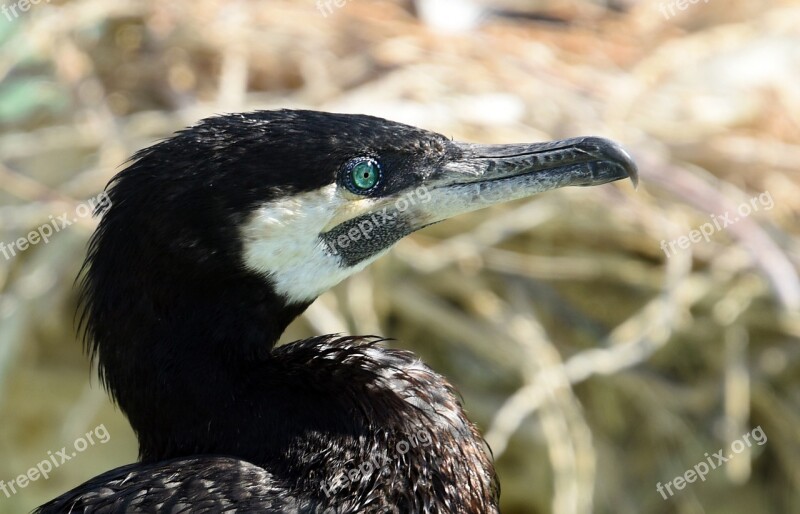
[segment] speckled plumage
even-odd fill
[[[285,398],[330,429],[310,428],[316,423],[297,424],[267,461],[255,463],[214,455],[131,465],[107,472],[41,507],[39,514],[68,512],[151,512],[157,507],[166,512],[226,512],[337,513],[497,513],[496,499],[499,491],[493,469],[477,430],[467,419],[456,396],[446,381],[409,352],[384,348],[376,338],[322,336],[278,347],[263,365],[264,374],[279,370],[286,383]],[[358,469],[369,462],[376,469],[336,489],[335,480],[338,474]],[[305,396],[323,399],[317,407],[303,402]],[[418,441],[424,432],[427,445]],[[262,422],[281,423],[280,418]]]

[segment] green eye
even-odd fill
[[[360,158],[350,162],[347,168],[349,170],[346,177],[345,184],[351,192],[358,194],[363,194],[371,190],[378,185],[381,177],[381,170],[378,162],[371,158]]]

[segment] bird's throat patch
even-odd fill
[[[348,267],[354,266],[388,249],[399,240],[414,231],[411,223],[395,208],[388,206],[379,211],[361,215],[346,221],[319,236],[324,241],[325,250],[330,254],[340,257],[342,263]]]

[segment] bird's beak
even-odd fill
[[[584,137],[544,143],[493,145],[454,143],[461,150],[461,155],[446,162],[423,183],[429,202],[419,202],[412,215],[417,228],[484,207],[530,196],[548,190],[569,186],[591,186],[604,184],[629,177],[636,187],[638,179],[637,167],[627,152],[614,142],[597,137]]]
[[[626,178],[637,184],[637,168],[629,155],[614,142],[595,136],[543,143],[496,145],[453,143],[445,158],[432,169],[428,170],[414,186],[374,201],[371,207],[319,235],[329,252],[338,255],[346,266],[361,264],[385,250],[404,236],[429,225],[457,215],[501,203],[534,195],[541,192],[567,186],[594,186]]]

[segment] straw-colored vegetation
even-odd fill
[[[312,1],[78,1],[40,2],[12,20],[0,13],[0,241],[9,243],[95,196],[130,153],[208,114],[260,108],[297,107],[375,114],[435,130],[459,140],[521,142],[593,133],[622,141],[640,164],[642,186],[635,192],[629,183],[559,191],[448,221],[403,240],[390,255],[320,298],[284,337],[285,341],[321,332],[375,333],[395,338],[452,380],[494,451],[501,480],[505,513],[800,512],[800,301],[798,217],[800,206],[800,8],[792,1],[701,0],[665,17],[672,0],[566,1],[510,2],[510,6],[538,16],[488,18],[474,31],[446,34],[436,16],[423,23],[407,3],[352,0],[324,17]],[[95,221],[85,217],[52,237],[0,263],[0,480],[8,481],[101,423],[112,436],[9,498],[0,493],[0,512],[23,512],[95,474],[136,459],[136,444],[123,416],[112,407],[90,369],[74,333],[75,278]],[[732,443],[759,425],[767,438],[666,500],[655,489]],[[661,247],[728,213],[740,220],[667,257]],[[751,215],[736,213],[741,205],[750,205]]]

